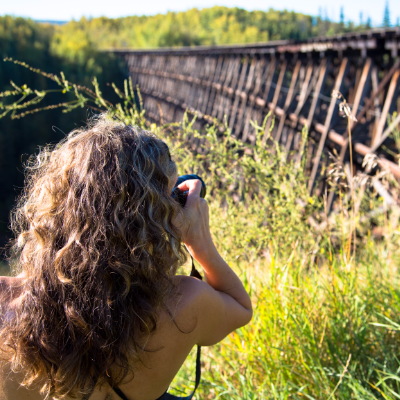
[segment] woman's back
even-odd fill
[[[5,360],[0,377],[0,400],[38,400],[46,397],[103,400],[109,397],[119,399],[110,387],[119,387],[129,400],[155,400],[163,394],[194,345],[206,346],[215,344],[231,332],[250,321],[252,314],[251,302],[240,280],[218,253],[210,233],[207,201],[200,198],[201,183],[197,180],[189,180],[179,185],[179,189],[189,194],[184,208],[170,195],[177,180],[177,171],[166,144],[152,134],[102,116],[96,123],[85,130],[77,130],[53,149],[45,149],[37,158],[28,177],[25,191],[14,214],[12,224],[16,237],[13,260],[21,274],[14,278],[1,278],[1,295],[0,358]],[[203,269],[205,281],[176,275],[177,268],[187,259],[183,243]]]
[[[179,295],[168,301],[168,309],[174,312],[174,319],[165,310],[160,313],[156,332],[142,344],[145,350],[141,354],[142,363],[138,362],[132,364],[134,378],[129,382],[118,387],[125,393],[129,400],[154,400],[161,396],[168,388],[171,382],[195,344],[201,343],[201,330],[198,324],[199,315],[196,314],[199,310],[204,283],[194,278],[182,276],[176,276],[177,283],[179,288]],[[40,395],[39,390],[29,389],[20,386],[21,374],[12,374],[4,362],[0,371],[0,400],[43,400],[43,395]],[[12,312],[13,307],[19,300],[20,291],[17,286],[21,278],[14,278],[0,277],[0,298],[3,298],[0,317],[0,321]],[[112,392],[112,399],[120,399],[111,389],[110,385],[100,388],[96,388],[89,400],[105,400]],[[210,312],[208,317],[212,319]]]

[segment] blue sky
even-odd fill
[[[265,0],[155,0],[148,1],[130,0],[114,0],[110,1],[94,0],[69,0],[65,1],[43,0],[19,0],[11,1],[1,0],[0,5],[0,15],[11,15],[28,17],[40,20],[62,20],[79,19],[83,16],[90,17],[106,16],[112,18],[133,15],[152,15],[169,11],[183,11],[195,7],[200,8],[211,7],[215,5],[221,5],[231,7],[235,6],[251,10],[257,9],[266,10],[271,7],[277,9],[286,9],[313,15],[318,15],[322,9],[322,16],[326,13],[331,20],[339,20],[341,6],[343,6],[346,20],[352,20],[359,23],[361,11],[365,21],[369,16],[375,26],[382,23],[385,4],[385,0],[364,0],[360,1],[328,0],[281,0],[277,1]],[[400,0],[389,0],[389,5],[391,12],[391,21],[393,25],[400,16]]]

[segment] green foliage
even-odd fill
[[[72,21],[62,26],[57,27],[53,39],[51,48],[54,54],[61,55],[78,61],[82,54],[90,53],[93,49],[126,48],[147,48],[204,45],[214,45],[261,42],[270,40],[293,39],[304,40],[314,36],[331,35],[366,29],[365,25],[356,26],[352,23],[346,24],[332,22],[326,19],[285,10],[279,11],[271,8],[267,11],[248,11],[239,8],[215,7],[199,10],[194,8],[184,12],[170,12],[153,16],[134,16],[115,19],[110,19],[105,17],[89,19],[83,18],[79,21]]]
[[[68,92],[66,97],[60,90],[57,82],[42,74],[35,74],[27,68],[0,61],[1,91],[19,93],[18,98],[28,94],[32,87],[32,93],[28,96],[32,104],[32,109],[49,107],[49,112],[32,115],[29,119],[0,120],[0,248],[6,241],[10,234],[8,230],[8,216],[23,183],[22,165],[28,154],[34,154],[38,147],[50,142],[56,142],[63,138],[65,132],[72,130],[77,122],[79,124],[87,119],[87,108],[76,107],[70,116],[64,115],[54,108],[57,104],[75,100],[73,91]],[[55,29],[52,25],[39,24],[27,19],[0,16],[0,39],[1,59],[11,58],[29,63],[39,69],[45,69],[51,75],[60,77],[61,70],[72,80],[80,82],[84,86],[91,85],[94,76],[100,75],[99,83],[104,89],[104,95],[113,100],[117,99],[113,89],[105,85],[108,81],[122,82],[125,76],[123,65],[120,60],[107,53],[99,53],[94,50],[68,56],[55,53],[52,47],[57,36],[54,36]],[[6,111],[8,98],[3,95],[0,98],[0,114]],[[21,109],[9,110],[16,117]],[[47,91],[47,97],[40,95]]]
[[[49,43],[54,32],[54,27],[50,25],[39,25],[31,20],[20,18],[15,18],[8,16],[0,17],[0,48],[3,57],[24,57],[25,62],[41,64],[47,61]],[[0,65],[0,72],[4,75],[4,66]]]
[[[82,24],[72,21],[65,26],[63,30],[57,30],[53,36],[51,41],[50,50],[53,55],[63,58],[75,63],[82,64],[95,55],[95,47],[89,37],[88,32],[83,29]]]
[[[387,2],[386,0],[384,12],[384,16],[382,26],[385,28],[389,28],[391,26],[390,19],[390,12],[388,0]]]
[[[144,117],[144,110],[140,110],[136,103],[136,95],[133,87],[131,78],[124,81],[124,91],[119,90],[113,82],[111,85],[115,94],[122,101],[114,105],[103,97],[98,80],[94,77],[92,83],[93,89],[67,81],[62,71],[59,75],[45,72],[39,69],[31,67],[26,63],[8,58],[3,61],[9,62],[27,69],[53,82],[57,85],[55,89],[39,90],[30,88],[26,84],[20,87],[11,81],[11,84],[14,90],[5,91],[0,93],[0,98],[4,98],[7,101],[0,103],[0,108],[5,111],[0,115],[0,119],[10,114],[11,119],[20,119],[30,114],[34,114],[49,110],[56,108],[62,108],[62,113],[68,113],[72,112],[78,108],[89,108],[99,112],[108,112],[109,115],[118,118],[126,123],[142,127],[150,125]],[[65,101],[55,104],[38,107],[36,106],[53,93],[57,93],[62,96],[66,97]],[[139,91],[137,96],[141,97]]]
[[[210,193],[207,197],[210,207],[212,233],[218,248],[229,263],[242,277],[255,305],[255,313],[252,323],[231,334],[218,345],[203,350],[204,358],[203,378],[198,398],[243,399],[396,399],[400,396],[399,371],[400,320],[399,259],[399,208],[372,221],[384,231],[384,240],[378,240],[371,236],[372,220],[368,216],[368,209],[360,208],[356,223],[358,235],[355,259],[347,259],[349,226],[347,218],[342,216],[351,208],[346,206],[324,230],[314,229],[308,222],[310,216],[323,212],[323,205],[314,197],[308,198],[302,164],[278,147],[265,149],[261,140],[264,129],[257,126],[258,140],[254,147],[238,142],[227,132],[220,137],[213,126],[198,133],[187,119],[182,122],[180,135],[167,137],[161,128],[155,130],[174,146],[174,154],[180,173],[196,172],[205,177]],[[177,395],[184,387],[188,394],[194,371],[194,357],[191,357],[173,383]],[[380,201],[367,191],[362,194],[372,210],[378,210]],[[193,152],[188,145],[194,136],[201,140],[201,151]]]

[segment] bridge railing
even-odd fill
[[[350,122],[355,169],[366,154],[375,152],[382,158],[382,164],[400,179],[400,169],[396,161],[381,150],[383,141],[389,147],[393,147],[393,142],[388,139],[389,134],[400,121],[400,116],[388,126],[388,117],[395,112],[400,113],[398,94],[400,83],[400,29],[386,29],[332,37],[314,38],[304,42],[284,41],[238,46],[203,47],[147,50],[112,50],[126,59],[129,72],[135,84],[139,85],[148,117],[156,122],[172,122],[180,120],[186,110],[196,112],[200,123],[210,123],[214,117],[223,122],[225,117],[232,134],[244,141],[254,142],[255,130],[249,121],[262,122],[269,112],[276,120],[271,135],[289,151],[298,151],[302,126],[308,125],[310,141],[307,155],[309,175],[309,191],[323,192],[325,184],[321,171],[326,171],[329,163],[327,152],[336,150],[342,163],[349,163],[348,119],[341,116],[340,104],[343,100],[331,95],[333,91],[342,93],[350,107]],[[333,191],[328,198],[328,208],[333,202]],[[272,118],[270,118],[265,129],[270,130]]]

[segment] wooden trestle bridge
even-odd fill
[[[301,130],[306,123],[309,128],[310,143],[307,156],[309,168],[309,191],[322,190],[324,180],[317,179],[324,164],[330,163],[325,154],[335,148],[344,164],[349,161],[349,142],[346,119],[340,115],[339,105],[341,101],[331,95],[333,91],[340,91],[350,105],[352,115],[356,120],[351,120],[352,136],[352,146],[355,164],[360,164],[366,154],[375,152],[396,177],[400,179],[400,169],[395,160],[382,151],[383,141],[388,148],[394,143],[388,137],[394,126],[399,125],[400,117],[388,125],[388,116],[400,111],[398,92],[400,84],[400,28],[334,36],[314,38],[304,42],[282,41],[236,46],[177,48],[150,50],[113,50],[125,59],[133,82],[139,85],[147,115],[151,120],[164,123],[181,120],[186,109],[197,113],[199,123],[211,123],[213,118],[223,121],[226,115],[228,125],[232,133],[241,140],[253,142],[255,138],[255,130],[250,123],[251,119],[261,124],[268,111],[275,115],[276,120],[272,133],[273,137],[289,150],[296,150],[299,145]],[[319,188],[314,184],[319,181]]]

